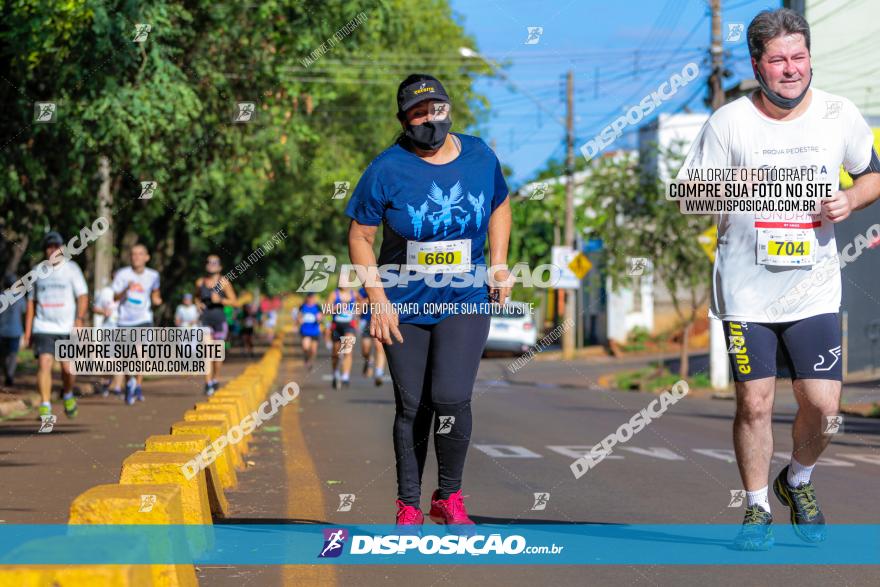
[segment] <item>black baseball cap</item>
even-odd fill
[[[49,231],[44,237],[42,242],[43,248],[44,248],[50,245],[57,245],[59,246],[63,244],[63,239],[61,235],[56,231]]]
[[[427,100],[433,100],[445,102],[450,102],[450,98],[439,80],[432,76],[424,74],[412,74],[405,79],[399,86],[397,96],[398,112],[402,113],[418,103]]]

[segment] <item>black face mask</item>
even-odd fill
[[[768,99],[772,103],[778,107],[787,110],[791,110],[800,104],[809,90],[812,79],[812,68],[809,82],[803,92],[798,96],[794,98],[785,98],[771,90],[767,85],[762,75],[756,71],[756,78],[764,94]]]
[[[431,151],[439,149],[444,143],[451,127],[451,120],[447,118],[447,120],[439,121],[430,121],[417,125],[413,125],[407,124],[404,134],[414,146],[422,150]]]

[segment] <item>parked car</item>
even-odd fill
[[[489,333],[485,351],[505,351],[519,354],[525,352],[536,343],[537,330],[529,310],[530,306],[522,302],[509,302],[504,305],[494,309],[491,317]]]

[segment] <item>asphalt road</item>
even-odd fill
[[[504,378],[510,359],[483,359],[474,396],[474,432],[464,478],[464,492],[470,515],[477,523],[740,524],[744,509],[730,507],[731,491],[741,488],[730,441],[733,402],[687,397],[577,481],[569,463],[655,399],[649,394],[601,390],[594,385],[598,374],[614,367],[606,363],[534,362],[516,373],[515,379],[529,383],[512,383]],[[352,387],[339,391],[331,390],[329,358],[322,356],[315,371],[307,374],[288,359],[283,377],[297,381],[302,388],[298,409],[284,412],[281,433],[262,432],[253,457],[257,464],[232,499],[244,520],[293,523],[386,524],[394,523],[395,475],[391,436],[394,406],[390,380],[379,388],[360,376],[361,358],[356,357]],[[214,569],[203,570],[204,585],[281,584],[400,585],[534,585],[547,580],[559,585],[618,584],[651,585],[880,585],[880,569],[850,566],[611,566],[360,566]],[[829,523],[880,523],[876,505],[880,481],[880,421],[846,418],[843,434],[836,435],[813,476]],[[773,461],[773,476],[788,460],[794,402],[783,394],[777,401],[774,422],[777,456]],[[424,476],[422,510],[427,511],[438,473],[432,450]],[[532,510],[536,492],[550,492],[549,502],[543,511]],[[787,510],[771,497],[777,524],[787,524]],[[338,511],[341,493],[356,495],[351,511]],[[287,472],[284,490],[276,473],[283,468]]]
[[[740,488],[730,437],[733,403],[687,396],[577,481],[568,467],[573,460],[655,399],[649,394],[603,390],[595,384],[599,375],[619,367],[613,361],[601,359],[577,362],[533,361],[512,376],[506,369],[508,357],[483,360],[474,396],[474,434],[463,481],[471,518],[480,523],[739,524],[744,510],[730,507],[730,491]],[[361,358],[356,357],[352,387],[341,391],[331,390],[329,358],[323,350],[315,372],[304,373],[291,339],[275,387],[295,380],[303,388],[299,399],[255,432],[247,470],[239,474],[240,486],[228,495],[234,517],[225,523],[344,524],[390,524],[394,522],[395,477],[391,435],[394,408],[391,382],[378,387],[360,376]],[[94,484],[117,482],[122,459],[141,447],[146,436],[162,433],[202,396],[197,378],[163,378],[146,384],[147,402],[130,408],[113,399],[85,398],[77,421],[60,417],[52,434],[35,434],[38,423],[30,418],[0,423],[0,462],[3,496],[0,517],[8,523],[65,523],[71,499]],[[339,566],[284,567],[212,566],[197,569],[202,586],[325,585],[533,585],[548,581],[556,585],[880,585],[880,569],[850,566],[450,566]],[[880,421],[847,418],[813,477],[829,523],[880,523],[876,502],[880,485]],[[794,405],[790,395],[779,395],[773,427],[779,455],[773,462],[774,473],[787,462]],[[422,509],[427,512],[437,473],[431,450],[424,478]],[[771,497],[777,524],[787,524],[787,511]],[[340,494],[355,494],[352,510],[339,512]],[[550,493],[545,510],[533,510],[535,493]],[[224,375],[229,378],[243,367],[243,359],[232,359]]]

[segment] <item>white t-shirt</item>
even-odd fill
[[[116,295],[128,289],[126,296],[120,300],[118,325],[123,326],[128,326],[150,322],[154,319],[151,309],[151,295],[153,291],[159,289],[159,273],[152,269],[146,268],[140,273],[135,272],[131,267],[123,267],[114,276],[112,288]]]
[[[88,294],[88,289],[81,270],[73,260],[66,260],[57,265],[55,269],[47,276],[43,276],[44,271],[38,271],[34,268],[37,278],[28,294],[28,300],[35,300],[35,315],[31,333],[48,334],[71,334],[76,316],[77,297]]]
[[[833,225],[822,211],[818,216],[802,212],[763,212],[752,214],[717,214],[718,238],[710,310],[713,315],[724,320],[760,322],[786,322],[839,311],[841,296],[841,283]],[[760,113],[750,98],[746,96],[722,107],[710,117],[688,154],[678,178],[687,180],[686,169],[737,167],[813,167],[816,171],[815,182],[830,183],[833,191],[839,189],[839,169],[842,164],[848,172],[860,173],[868,167],[872,153],[873,137],[871,130],[854,105],[845,98],[812,88],[812,100],[806,111],[796,119],[784,121],[773,120]],[[814,264],[807,266],[783,266],[759,263],[758,239],[782,231],[799,231],[814,243]],[[813,279],[806,295],[788,295],[814,271],[824,271],[823,279]]]
[[[199,312],[197,307],[194,303],[188,306],[184,304],[181,304],[177,306],[175,313],[175,323],[179,318],[180,322],[180,327],[184,328],[189,327],[195,327],[199,325]]]
[[[111,309],[111,316],[103,316],[103,321],[101,326],[107,328],[112,328],[118,325],[118,310],[119,304],[114,298],[114,293],[111,287],[107,286],[100,289],[95,299],[94,305],[96,309],[101,310]]]

